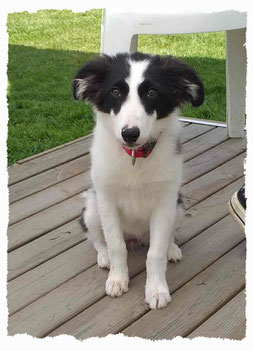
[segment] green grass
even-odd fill
[[[72,77],[80,66],[99,53],[100,39],[101,10],[94,10],[83,13],[74,13],[68,10],[61,11],[55,10],[45,10],[34,13],[23,12],[9,14],[8,19],[9,49],[8,76],[9,83],[7,92],[9,111],[8,138],[8,163],[11,164],[21,159],[90,133],[94,125],[91,106],[73,100],[71,87],[72,83]],[[204,82],[206,93],[206,98],[204,103],[200,108],[194,109],[187,105],[182,109],[182,115],[187,116],[225,121],[225,41],[223,32],[189,35],[174,35],[170,36],[160,35],[139,36],[138,50],[158,54],[173,54],[195,67]]]

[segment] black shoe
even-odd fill
[[[245,185],[243,185],[238,191],[234,193],[230,200],[230,205],[231,211],[243,225],[245,224],[245,220],[246,204],[245,189]]]

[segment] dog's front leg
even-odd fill
[[[175,220],[176,210],[176,193],[172,200],[172,198],[161,201],[151,216],[150,225],[150,245],[147,257],[146,265],[147,273],[147,277],[145,291],[145,300],[149,305],[151,309],[154,309],[164,307],[171,299],[166,279],[167,257],[170,238]]]
[[[108,193],[101,192],[97,192],[97,196],[99,212],[103,230],[105,238],[107,244],[108,254],[110,265],[110,270],[106,284],[106,293],[111,296],[119,296],[128,290],[128,284],[129,280],[127,262],[127,251],[125,241],[123,235],[118,209]]]

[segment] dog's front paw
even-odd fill
[[[105,268],[109,269],[110,267],[109,259],[108,256],[107,252],[99,252],[97,255],[97,263],[100,268]]]
[[[145,299],[146,303],[148,303],[150,308],[153,309],[161,308],[166,306],[170,301],[171,303],[171,298],[167,284],[160,284],[156,285],[148,284],[146,285],[145,294]]]
[[[182,259],[183,256],[182,255],[181,249],[174,243],[173,243],[169,246],[168,253],[168,261],[176,262]]]
[[[109,273],[109,276],[106,282],[106,287],[105,289],[107,294],[113,297],[120,296],[125,292],[129,291],[128,290],[128,284],[129,280],[128,276],[123,275],[125,276],[111,274],[111,276]]]

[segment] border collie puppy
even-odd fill
[[[100,267],[110,269],[105,288],[107,294],[111,296],[119,296],[128,290],[129,277],[128,272],[126,239],[149,240],[149,247],[146,263],[147,276],[145,290],[145,300],[152,309],[163,307],[171,300],[165,274],[168,260],[176,261],[182,259],[181,251],[174,242],[173,232],[182,204],[179,192],[182,176],[182,156],[180,152],[178,139],[181,125],[177,118],[179,108],[184,102],[189,102],[194,106],[200,106],[204,99],[204,90],[202,82],[192,68],[171,56],[164,57],[137,52],[130,54],[125,53],[112,56],[102,55],[82,67],[73,80],[73,90],[75,99],[83,99],[93,105],[96,118],[96,124],[91,152],[92,167],[91,172],[93,187],[85,193],[85,208],[82,219],[87,231],[87,236],[92,242],[97,252],[97,262]]]

